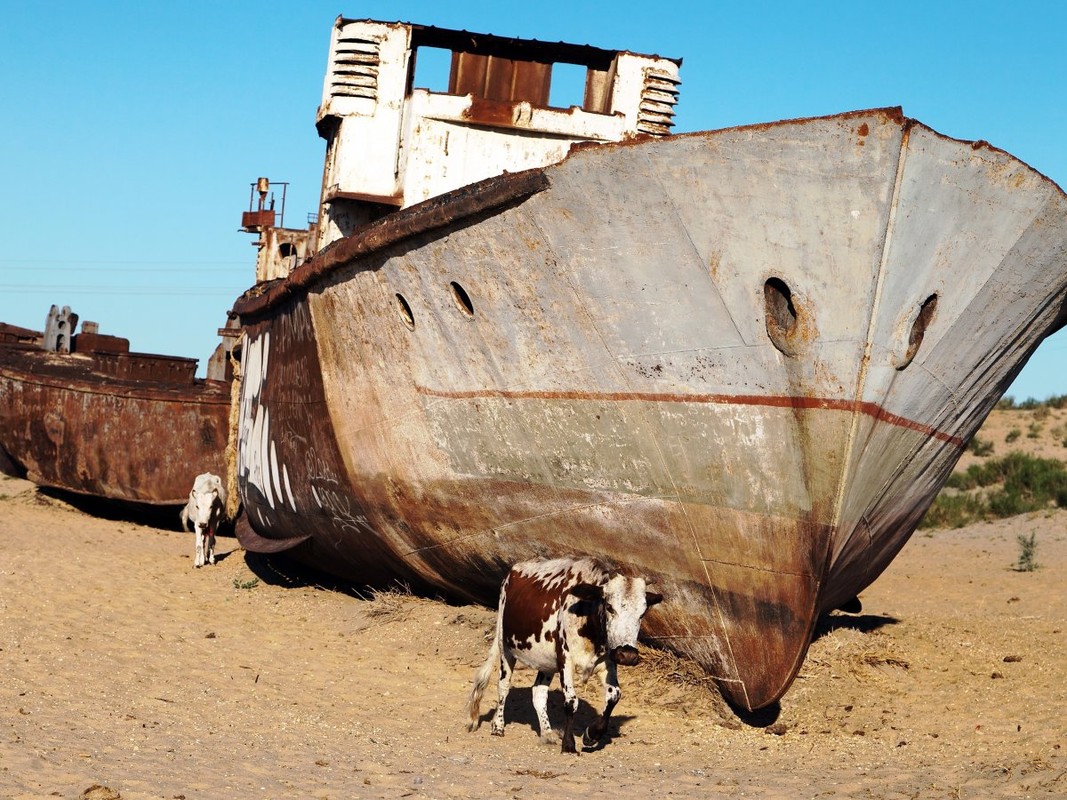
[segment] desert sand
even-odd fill
[[[798,678],[777,708],[743,718],[733,713],[690,665],[644,647],[642,664],[621,671],[623,694],[605,747],[573,757],[538,742],[530,702],[531,671],[520,672],[509,701],[506,737],[466,731],[463,708],[474,669],[485,657],[494,611],[388,592],[365,597],[241,550],[233,538],[220,538],[217,565],[194,570],[191,533],[88,515],[18,479],[0,478],[0,797],[198,800],[202,798],[540,798],[567,797],[944,798],[1067,797],[1067,591],[1067,511],[1042,512],[955,530],[918,531],[886,573],[862,594],[863,612],[825,617]],[[1018,534],[1036,533],[1038,570],[1017,572]],[[1002,456],[1014,417],[1002,431],[990,422],[983,434]],[[560,696],[554,685],[549,712],[561,722]],[[592,719],[592,706],[582,705],[579,726]],[[1061,459],[1067,451],[1053,440],[1048,451]],[[598,694],[590,684],[582,696],[595,705]]]

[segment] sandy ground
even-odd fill
[[[684,663],[650,650],[641,665],[620,671],[624,693],[606,747],[574,757],[537,743],[530,703],[531,672],[519,673],[504,738],[466,731],[463,708],[473,671],[485,656],[493,612],[386,593],[368,598],[312,584],[284,565],[242,552],[232,538],[219,539],[220,563],[197,571],[192,566],[192,535],[90,516],[43,495],[28,483],[0,476],[0,797],[7,798],[375,798],[736,797],[781,798],[976,798],[1067,797],[1067,591],[1067,512],[1041,513],[952,531],[918,532],[887,572],[862,595],[863,613],[827,617],[797,680],[778,708],[751,719],[737,718]],[[1014,572],[1019,534],[1037,533],[1037,572]],[[550,713],[560,722],[559,692],[553,689]],[[583,705],[579,725],[593,716]]]

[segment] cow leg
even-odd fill
[[[618,684],[616,665],[610,661],[606,664],[598,665],[597,671],[604,688],[604,708],[601,714],[587,729],[583,735],[583,746],[589,748],[595,747],[607,734],[608,724],[611,714],[621,697],[621,690]]]
[[[547,710],[549,687],[554,673],[538,671],[531,693],[534,708],[536,712],[539,726],[539,735],[542,742],[554,745],[558,740],[555,733],[551,727]]]
[[[209,564],[213,565],[216,563],[214,550],[215,542],[215,537],[214,530],[209,528],[206,535],[206,550],[207,560]]]
[[[195,534],[196,538],[195,549],[195,557],[194,566],[198,568],[203,566],[204,562],[204,533],[197,525]]]
[[[512,676],[515,664],[515,657],[507,652],[505,648],[501,648],[500,667],[498,683],[498,703],[491,726],[491,734],[499,736],[504,736],[505,720],[505,706],[507,697],[510,690]]]
[[[561,753],[577,753],[573,731],[574,717],[577,710],[578,700],[574,684],[573,671],[569,658],[565,653],[564,658],[564,664],[560,671],[560,676],[564,697],[564,710],[565,716]]]

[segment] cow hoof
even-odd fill
[[[505,735],[503,729],[494,727],[490,729],[493,736],[503,737]]]

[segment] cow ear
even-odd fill
[[[570,589],[570,593],[581,600],[588,601],[598,601],[603,599],[603,591],[602,587],[587,583],[582,583],[576,585]]]
[[[663,595],[658,593],[650,592],[646,592],[646,608],[650,608],[655,605],[663,601]]]

